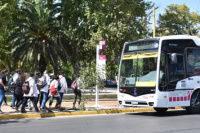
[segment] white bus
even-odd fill
[[[154,108],[158,112],[165,112],[168,108],[181,107],[185,107],[188,112],[193,113],[200,113],[200,40],[197,36],[183,35],[173,35],[171,36],[166,36],[154,38],[138,40],[137,41],[127,42],[124,45],[121,57],[118,79],[118,101],[120,105],[125,106],[149,106]]]

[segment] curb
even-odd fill
[[[110,114],[125,113],[142,112],[154,111],[154,109],[152,108],[131,108],[127,109],[109,109],[101,110],[89,111],[85,111],[69,112],[62,112],[48,113],[44,113],[38,114],[40,113],[28,114],[21,114],[5,115],[0,115],[0,120],[13,119],[31,118],[44,118],[49,117],[66,116],[83,115],[87,115],[104,114]],[[175,110],[177,109],[179,110],[184,108],[177,107],[179,108],[175,108]]]

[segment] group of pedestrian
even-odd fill
[[[54,75],[52,81],[50,78],[51,71],[47,70],[46,69],[43,73],[37,72],[36,74],[32,73],[22,73],[21,69],[16,69],[15,74],[11,76],[13,82],[15,86],[14,86],[11,106],[13,109],[14,107],[16,112],[26,113],[25,107],[28,106],[29,109],[31,109],[31,101],[36,112],[47,112],[51,111],[51,107],[54,99],[56,99],[56,103],[55,108],[59,110],[60,112],[63,108],[61,106],[62,101],[63,97],[65,91],[68,92],[68,87],[64,71],[60,72],[60,75]],[[8,70],[3,70],[2,72],[1,70],[0,83],[0,113],[4,113],[1,111],[1,107],[4,97],[5,99],[5,92],[7,89],[7,82],[6,77],[9,73]],[[73,106],[75,106],[76,98],[77,100],[77,94],[80,98],[81,97],[79,92],[76,90],[75,92],[74,90],[75,96],[75,100],[74,98]],[[23,87],[26,84],[28,84],[29,91],[26,93],[24,92]],[[57,89],[56,90],[55,94],[52,94],[51,89],[53,88]],[[49,99],[49,107],[46,106],[46,104]],[[79,106],[80,104],[80,99],[79,101]],[[19,109],[20,107],[21,105],[21,110]]]

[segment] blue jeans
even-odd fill
[[[5,93],[3,89],[0,89],[0,108],[4,99],[4,93]]]
[[[13,94],[11,106],[14,107],[15,107],[15,103],[16,99],[14,93]]]
[[[28,108],[30,111],[32,107],[31,106],[31,99],[28,99],[27,104],[28,104]]]
[[[43,98],[41,106],[42,109],[44,109],[45,105],[48,95],[48,93],[44,92],[43,93]]]

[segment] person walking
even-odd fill
[[[61,71],[59,77],[60,88],[59,92],[60,96],[60,101],[62,104],[63,94],[64,96],[64,92],[65,90],[67,94],[68,90],[68,85],[65,77],[63,76],[65,75],[64,71]],[[58,103],[57,101],[55,108],[58,108]]]
[[[46,105],[46,103],[48,98],[50,83],[50,77],[49,76],[51,72],[49,70],[45,70],[44,73],[44,74],[40,79],[39,77],[39,81],[44,83],[44,88],[43,86],[40,90],[41,95],[40,93],[41,96],[40,99],[40,111],[45,112],[46,110],[45,111]]]
[[[80,78],[80,77],[76,79],[76,81],[77,87],[73,90],[75,95],[73,104],[73,108],[76,109],[76,105],[75,107],[76,103],[77,98],[79,98],[78,104],[78,108],[80,108],[81,98],[81,91],[79,86]]]
[[[8,83],[6,76],[7,77],[9,73],[8,69],[6,69],[5,71],[4,69],[5,75],[5,77],[4,77],[6,80],[6,85],[7,87]],[[6,90],[5,89],[4,96],[4,104],[2,105],[7,106],[8,105],[7,102],[7,98],[5,94]]]
[[[4,69],[2,72],[1,70],[0,83],[0,114],[4,114],[3,113],[1,109],[1,107],[4,97],[5,90],[7,89],[6,84],[5,71]]]
[[[17,79],[16,84],[16,86],[14,90],[14,94],[17,102],[16,101],[15,112],[19,112],[18,107],[19,109],[19,107],[23,102],[23,97],[22,88],[24,81],[25,83],[25,78],[26,78],[25,74],[21,74],[19,77],[19,79]]]
[[[21,73],[21,69],[16,69],[15,74],[13,76],[13,83],[16,84],[16,82],[19,77]],[[12,104],[11,102],[11,108],[15,109],[13,108],[15,108],[15,103],[16,99],[13,91]],[[13,90],[15,89],[15,85],[14,84],[14,89]]]
[[[40,97],[40,89],[39,89],[37,84],[39,80],[40,77],[41,79],[41,73],[40,72],[36,72],[35,76],[36,75],[35,77],[35,81],[37,89],[38,96],[36,100],[36,103],[37,105]],[[31,112],[32,111],[31,102],[31,101],[29,98],[27,104],[28,104],[28,108]]]
[[[61,111],[61,106],[60,95],[58,91],[59,79],[59,77],[55,75],[54,74],[53,80],[50,85],[50,90],[49,95],[50,97],[49,108],[51,111],[51,106],[53,102],[54,97],[57,101],[58,105],[58,111]],[[56,89],[57,93],[56,94],[52,94],[51,89]]]
[[[21,113],[26,113],[25,107],[27,103],[27,101],[29,98],[32,102],[36,112],[39,112],[36,102],[38,96],[37,89],[34,77],[35,76],[34,73],[30,73],[30,77],[26,79],[26,82],[28,82],[30,89],[29,93],[28,94],[24,93],[23,98],[24,96],[22,105],[21,109]]]
[[[37,88],[38,98],[37,96],[36,104],[38,104],[40,96],[40,88],[38,87],[39,79],[40,77],[41,79],[41,73],[40,72],[36,72],[35,81]]]

